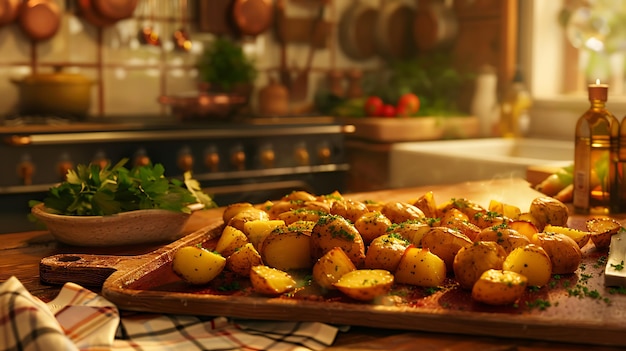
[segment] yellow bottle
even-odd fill
[[[528,111],[532,104],[532,99],[524,84],[520,71],[518,69],[511,84],[503,97],[501,105],[499,129],[500,127],[500,135],[507,138],[524,136],[527,132],[529,121]]]
[[[612,113],[608,111],[605,105],[608,95],[608,85],[597,83],[588,86],[588,95],[591,106],[577,121],[575,133],[574,182],[573,204],[575,211],[581,213],[604,214],[619,212],[619,195],[617,185],[617,166],[619,127],[619,122]]]

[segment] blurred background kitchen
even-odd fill
[[[115,162],[126,156],[134,163],[152,162],[165,164],[167,175],[178,176],[189,169],[221,206],[236,201],[260,202],[299,189],[318,193],[360,191],[456,181],[473,177],[526,176],[526,166],[572,161],[574,122],[587,107],[586,83],[599,79],[610,84],[609,108],[621,119],[624,109],[624,50],[626,2],[619,0],[560,0],[1,0],[0,5],[0,155],[0,232],[29,229],[27,200],[38,199],[76,163]],[[463,144],[452,145],[450,153],[433,158],[442,165],[422,173],[419,165],[430,162],[428,150],[445,150],[439,139],[462,141],[504,139],[498,127],[504,102],[515,81],[530,95],[530,108],[524,113],[515,136],[562,144],[506,144],[518,150],[502,157],[514,158],[527,149],[535,154],[523,156],[525,163],[506,159],[496,166],[470,163],[480,173],[468,175],[459,150],[472,152],[484,161],[503,144],[481,146],[475,150]],[[365,117],[364,103],[373,94],[393,103],[406,91],[420,96],[420,113],[411,117]],[[236,66],[222,65],[237,60]]]

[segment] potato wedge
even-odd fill
[[[552,263],[552,274],[563,274],[574,273],[578,268],[582,259],[582,253],[577,243],[571,238],[564,234],[558,233],[542,233],[534,234],[532,242],[533,243],[542,247],[549,256]]]
[[[255,292],[266,295],[279,295],[293,290],[296,286],[296,281],[287,273],[283,271],[263,265],[252,266],[250,273],[250,278],[251,284]]]
[[[589,241],[592,235],[590,232],[588,232],[572,228],[567,227],[548,224],[544,228],[543,232],[551,232],[564,234],[571,238],[578,244],[579,248],[583,248]]]
[[[255,220],[245,222],[243,232],[247,235],[248,239],[255,247],[260,252],[260,246],[263,241],[267,235],[277,228],[281,228],[285,227],[285,222],[281,220]]]
[[[250,207],[240,211],[231,218],[226,224],[234,227],[242,231],[246,232],[244,228],[245,224],[250,221],[269,220],[269,214],[263,210],[254,207]]]
[[[422,246],[421,242],[424,235],[427,232],[431,229],[431,226],[427,224],[420,221],[414,221],[410,220],[410,221],[403,222],[398,224],[393,224],[388,230],[388,234],[397,234],[406,239],[413,245],[417,247],[421,247]]]
[[[453,269],[455,277],[460,286],[465,289],[472,289],[474,284],[487,269],[502,269],[506,254],[505,250],[498,244],[492,241],[476,241],[473,245],[461,248],[455,256],[453,263]]]
[[[310,269],[313,265],[313,261],[311,257],[311,237],[301,231],[286,231],[278,228],[267,235],[260,246],[260,252],[262,260],[267,266],[286,271],[304,269]]]
[[[221,235],[218,240],[216,244],[215,251],[226,257],[230,256],[236,250],[244,245],[249,242],[247,236],[240,230],[234,227],[228,225],[224,227]]]
[[[492,199],[489,204],[488,209],[489,211],[498,213],[503,216],[510,219],[514,220],[518,219],[521,213],[521,209],[516,206],[507,204],[502,202],[498,200]]]
[[[432,191],[428,191],[415,201],[412,204],[421,210],[427,218],[438,218],[437,205],[434,197],[434,193]]]
[[[373,240],[368,247],[365,258],[364,268],[373,269],[384,269],[392,272],[395,271],[402,256],[407,247],[410,245],[409,241],[396,234],[385,234]]]
[[[227,269],[241,276],[249,277],[250,273],[250,270],[253,266],[262,265],[262,260],[260,255],[251,243],[247,243],[242,247],[238,249],[226,258],[226,269]]]
[[[470,222],[466,220],[463,220],[459,218],[451,218],[449,219],[440,221],[439,225],[453,229],[459,231],[465,235],[471,240],[474,241],[477,236],[481,231],[481,228]]]
[[[253,206],[251,203],[247,202],[242,202],[240,203],[234,203],[227,206],[224,210],[222,214],[222,216],[224,223],[228,223],[235,215],[244,210],[246,210],[252,208]]]
[[[380,212],[376,211],[372,212],[368,212],[364,214],[359,218],[358,218],[354,224],[356,229],[358,230],[362,237],[365,244],[367,245],[373,241],[376,238],[386,233],[388,229],[392,224],[392,222]]]
[[[394,281],[394,277],[389,271],[378,269],[362,269],[349,272],[343,275],[334,285],[341,292],[351,298],[361,301],[370,301],[380,296],[385,295],[390,291]]]
[[[552,264],[549,256],[543,248],[534,244],[530,244],[523,247],[519,247],[510,252],[505,259],[501,268],[506,271],[512,271],[521,274],[527,278],[529,286],[534,286],[541,287],[547,284],[550,280],[552,273]]]
[[[426,249],[414,247],[408,247],[405,251],[394,273],[396,283],[408,284],[425,287],[433,287],[442,286],[445,282],[447,271],[445,262],[439,257]]]
[[[348,199],[343,199],[345,200],[333,202],[330,208],[330,214],[340,216],[345,218],[354,223],[362,216],[369,211],[368,207],[362,202],[354,200]]]
[[[341,248],[335,247],[319,258],[313,267],[312,273],[314,281],[323,288],[328,289],[335,289],[334,285],[343,275],[357,269],[354,264]]]
[[[429,231],[425,233],[422,239],[422,247],[428,249],[434,254],[438,256],[446,263],[446,267],[448,271],[453,271],[453,266],[454,258],[459,250],[463,247],[473,246],[473,242],[466,236],[460,232],[446,227],[432,227]]]
[[[311,238],[311,254],[314,259],[318,259],[328,251],[335,247],[340,247],[350,258],[357,268],[362,267],[365,259],[365,248],[363,240],[360,234],[353,224],[343,217],[335,215],[328,215],[320,218],[312,231]]]
[[[527,286],[527,277],[515,272],[491,269],[484,272],[476,282],[472,289],[472,298],[477,301],[487,304],[494,305],[505,305],[515,303],[523,294]]]
[[[199,285],[208,283],[221,273],[224,268],[227,260],[219,254],[197,246],[186,246],[175,251],[172,261],[172,268],[175,273],[184,280],[189,283]]]
[[[512,222],[508,224],[509,228],[510,228],[525,236],[530,240],[532,239],[533,235],[540,231],[537,228],[532,222],[524,220],[515,220]]]

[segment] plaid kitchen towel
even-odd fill
[[[73,283],[65,284],[57,297],[46,304],[29,293],[14,276],[0,285],[0,350],[97,350],[140,350],[145,351],[172,350],[321,350],[332,344],[338,331],[336,327],[321,323],[314,323],[233,320],[223,317],[209,318],[181,315],[164,315],[144,313],[129,313],[121,316],[116,306],[101,296]]]

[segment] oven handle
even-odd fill
[[[296,189],[301,189],[309,192],[313,192],[312,187],[305,182],[300,180],[291,180],[287,181],[263,182],[245,184],[231,185],[227,185],[215,187],[207,187],[202,189],[206,194],[217,195],[252,192],[267,191],[285,189],[285,194]]]

